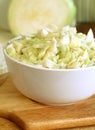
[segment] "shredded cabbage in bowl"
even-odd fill
[[[38,31],[36,34],[28,36],[23,36],[19,39],[10,41],[10,44],[6,47],[6,51],[9,56],[17,60],[26,64],[29,64],[33,66],[45,68],[60,69],[70,69],[87,67],[94,66],[95,64],[95,41],[93,33],[91,29],[89,31],[87,35],[82,33],[78,33],[75,27],[73,27],[67,26],[60,29],[58,27],[54,26],[52,27],[54,28],[48,28],[46,27]]]

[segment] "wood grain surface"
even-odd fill
[[[4,118],[0,118],[0,130],[21,130],[17,125],[10,121]]]
[[[95,95],[88,99],[82,101],[75,104],[70,105],[66,106],[58,107],[47,106],[33,101],[29,99],[24,96],[17,90],[9,77],[8,77],[5,83],[1,86],[0,87],[0,116],[4,118],[4,117],[12,121],[20,127],[21,129],[26,130],[40,130],[63,129],[69,129],[75,127],[80,128],[78,127],[83,127],[85,126],[89,130],[89,128],[88,126],[95,125]],[[91,128],[95,128],[94,126],[92,127],[90,127]],[[85,128],[84,128],[82,129],[87,129]]]

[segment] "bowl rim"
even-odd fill
[[[30,64],[26,64],[15,59],[11,57],[7,54],[6,49],[4,49],[4,53],[7,58],[13,62],[14,62],[23,66],[31,68],[36,70],[49,71],[57,72],[55,71],[60,72],[68,72],[72,71],[70,72],[78,71],[82,71],[91,69],[95,69],[95,66],[86,67],[82,68],[68,69],[61,69],[53,68],[55,69],[51,68],[47,68],[34,66]]]
[[[95,69],[95,66],[92,66],[80,68],[68,69],[62,69],[52,68],[48,68],[40,67],[33,65],[25,63],[24,63],[13,58],[8,55],[6,51],[6,46],[7,48],[8,44],[10,44],[12,41],[21,39],[23,36],[33,36],[31,35],[19,35],[21,36],[16,36],[18,37],[13,38],[6,43],[6,45],[3,50],[4,52],[5,58],[6,60],[6,57],[12,61],[23,66],[25,66],[33,69],[47,71],[52,71],[57,72],[55,71],[63,72],[67,72],[72,71],[70,72],[77,71],[82,71],[91,69]]]

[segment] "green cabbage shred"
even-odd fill
[[[76,27],[72,27],[68,26],[61,28],[61,29],[56,26],[51,27],[53,28],[48,28],[46,27],[40,30],[35,34],[26,36],[21,36],[23,37],[17,40],[12,40],[8,46],[7,45],[6,51],[8,55],[17,60],[26,64],[29,64],[36,67],[46,68],[59,69],[70,69],[87,67],[94,66],[95,64],[95,41],[93,33],[91,28],[88,32],[87,35],[79,32],[78,33]]]

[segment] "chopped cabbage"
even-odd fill
[[[87,35],[82,33],[78,33],[75,27],[66,26],[60,29],[60,28],[54,26],[54,28],[46,28],[46,27],[38,31],[36,34],[28,36],[21,36],[23,37],[17,40],[12,40],[8,46],[7,45],[6,51],[8,55],[17,60],[26,64],[29,64],[33,66],[40,67],[56,69],[70,69],[87,67],[94,66],[95,64],[95,41],[93,33],[91,29],[89,31]]]

